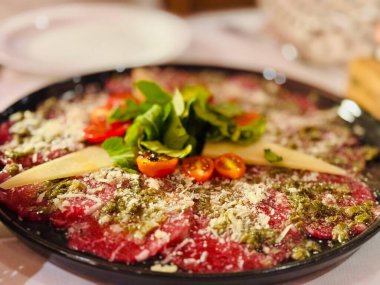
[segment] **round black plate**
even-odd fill
[[[304,261],[291,262],[272,268],[264,270],[254,270],[236,273],[208,274],[192,274],[184,272],[168,273],[151,272],[149,263],[127,265],[123,263],[113,263],[94,256],[69,249],[64,233],[56,230],[47,223],[39,223],[19,219],[17,215],[0,204],[0,220],[23,241],[42,254],[49,255],[52,261],[81,275],[86,274],[103,281],[126,284],[225,284],[264,284],[282,282],[309,274],[327,268],[344,260],[362,245],[366,241],[377,233],[380,228],[380,220],[375,221],[365,232],[357,236],[342,246],[327,250]],[[7,120],[10,114],[22,110],[33,109],[42,101],[51,96],[59,96],[65,93],[80,94],[88,84],[102,88],[106,79],[118,71],[109,71],[70,79],[39,90],[20,100],[0,114],[0,122]],[[283,87],[301,94],[315,90],[319,97],[319,103],[322,107],[336,105],[340,103],[338,99],[329,93],[293,80],[287,80]],[[247,72],[261,77],[260,73],[223,68],[199,66],[183,66],[172,66],[181,70],[193,71],[212,70],[230,74]],[[362,127],[373,132],[380,132],[380,125],[364,112],[360,118],[363,123]],[[369,166],[369,171],[373,173],[370,183],[374,190],[379,189],[380,182],[375,179],[380,171],[380,162],[375,161]],[[128,75],[129,69],[122,72]]]

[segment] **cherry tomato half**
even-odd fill
[[[196,156],[192,157],[189,157],[184,159],[182,165],[183,170],[185,174],[193,178],[194,178],[195,181],[199,182],[203,182],[208,181],[211,177],[214,171],[214,163],[212,159],[207,157],[201,156]]]
[[[138,168],[142,173],[150,177],[157,178],[165,177],[166,176],[174,172],[178,164],[178,158],[160,158],[157,160],[152,160],[148,157],[139,155],[136,160]]]
[[[236,124],[240,126],[244,126],[248,125],[259,118],[260,116],[261,115],[255,112],[246,112],[241,115],[234,117],[234,120]]]
[[[235,154],[231,153],[227,153],[220,156],[216,158],[214,162],[215,164],[215,168],[217,173],[224,177],[233,179],[237,179],[243,176],[246,170],[246,166],[242,158],[239,156]]]
[[[84,129],[84,136],[85,140],[91,143],[101,143],[107,139],[113,137],[119,136],[123,136],[126,132],[131,123],[127,122],[119,122],[111,123],[111,124],[104,121],[105,122],[92,123]]]

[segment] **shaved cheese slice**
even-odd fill
[[[0,185],[0,188],[7,189],[40,182],[80,175],[98,170],[101,168],[111,166],[112,162],[109,156],[105,150],[99,147],[93,146],[64,156],[37,166],[23,172],[9,179]]]
[[[301,170],[307,170],[340,175],[346,175],[346,171],[342,169],[310,155],[305,154],[301,152],[286,148],[276,144],[265,142],[259,142],[249,145],[241,145],[225,142],[211,143],[207,142],[203,150],[203,155],[211,157],[216,157],[226,153],[234,153],[242,157],[246,164],[269,166],[275,166]],[[264,149],[270,149],[275,153],[283,158],[282,161],[274,163],[268,162],[265,158],[264,153]]]

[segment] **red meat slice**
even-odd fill
[[[262,254],[251,251],[245,245],[232,241],[217,238],[210,233],[205,232],[208,223],[204,218],[195,222],[191,229],[190,236],[177,246],[169,249],[164,252],[172,262],[187,271],[198,273],[232,272],[252,268],[259,268],[270,267],[273,263],[272,259]]]
[[[29,155],[23,156],[18,159],[15,160],[15,162],[22,165],[24,169],[27,169],[32,167],[54,159],[58,158],[67,154],[71,152],[70,151],[66,149],[59,149],[46,154],[48,155],[43,155],[42,153],[38,153],[35,155]]]
[[[269,224],[270,227],[276,229],[283,229],[285,224],[289,217],[290,211],[290,205],[285,194],[272,190],[268,190],[268,198],[264,200],[257,205],[257,208],[270,217]]]
[[[2,203],[14,211],[21,217],[30,219],[36,221],[45,220],[47,217],[44,211],[45,207],[45,203],[43,201],[39,201],[38,196],[38,185],[28,185],[26,186],[14,188],[10,190],[0,191],[0,203]]]
[[[328,240],[332,239],[332,234],[333,226],[327,224],[322,221],[318,221],[318,222],[307,224],[305,225],[305,229],[306,233],[312,237],[319,239]]]
[[[369,187],[359,181],[349,177],[323,174],[320,174],[321,182],[327,182],[331,183],[344,184],[348,186],[351,191],[351,195],[342,201],[339,201],[339,206],[348,206],[359,205],[367,201],[376,201]],[[305,229],[306,233],[313,237],[318,239],[329,240],[333,238],[332,231],[335,225],[333,224],[329,224],[322,220],[305,224]],[[359,225],[354,228],[351,233],[352,235],[356,235],[364,231],[368,227],[364,225]],[[347,218],[347,224],[349,221]]]
[[[11,122],[7,121],[7,122],[0,123],[0,145],[4,144],[10,140],[11,139],[11,135],[9,129],[10,131],[11,124],[12,126]]]
[[[234,272],[253,269],[260,269],[272,267],[280,263],[289,258],[294,243],[299,241],[302,237],[296,229],[291,229],[281,243],[281,244],[267,248],[266,253],[258,252],[250,249],[244,244],[218,237],[207,231],[207,226],[208,222],[206,218],[200,218],[194,222],[190,231],[190,236],[181,243],[174,247],[166,249],[164,252],[166,259],[187,271],[198,273]]]
[[[73,224],[68,233],[69,243],[69,247],[73,249],[97,255],[110,261],[127,262],[141,262],[159,253],[166,247],[183,240],[188,234],[192,212],[191,210],[187,210],[183,214],[179,215],[176,213],[169,217],[165,223],[158,229],[168,235],[155,235],[155,231],[148,235],[145,241],[141,242],[135,241],[131,235],[124,231],[114,231],[111,226],[102,227],[99,223],[90,217],[82,222]]]
[[[176,247],[167,249],[164,253],[170,261],[187,271],[202,273],[233,272],[251,269],[257,269],[268,268],[280,263],[289,257],[291,253],[291,247],[303,237],[295,228],[289,231],[279,245],[267,247],[265,253],[259,252],[249,249],[247,245],[238,242],[232,241],[228,238],[219,238],[208,230],[209,221],[206,217],[202,217],[195,220],[190,231],[189,237]],[[284,194],[271,190],[270,189],[268,198],[263,201],[257,206],[258,210],[270,216],[269,227],[284,230],[289,216],[290,206]]]
[[[68,205],[64,205],[60,210],[59,208],[50,215],[50,220],[55,226],[63,228],[67,228],[73,223],[79,220],[80,221],[88,216],[92,215],[101,205],[100,203],[103,203],[114,199],[114,194],[117,186],[113,185],[104,183],[100,184],[95,184],[90,181],[87,184],[88,189],[98,188],[102,189],[96,193],[95,200],[92,195],[80,194],[77,197],[67,198],[64,199]]]

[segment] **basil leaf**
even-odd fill
[[[129,98],[126,102],[126,106],[122,108],[118,108],[113,112],[109,118],[109,121],[112,122],[120,121],[121,122],[127,121],[134,118],[138,116],[142,111],[140,107],[134,100],[130,99]]]
[[[109,155],[111,159],[117,166],[127,169],[131,171],[135,166],[135,153],[132,147],[125,145],[122,138],[117,137],[113,137],[106,140],[102,145],[103,149],[105,149]]]
[[[235,125],[230,138],[234,142],[246,144],[254,142],[264,134],[266,127],[266,122],[265,118],[261,117],[260,118],[252,122],[251,124],[243,126],[239,126]]]
[[[125,137],[125,141],[128,145],[132,146],[136,146],[139,140],[155,140],[160,136],[161,130],[163,124],[162,120],[163,114],[162,107],[158,105],[153,105],[149,110],[135,118],[133,123],[128,130]]]
[[[162,105],[163,105],[171,101],[172,97],[172,96],[165,92],[160,86],[153,82],[149,81],[137,81],[136,83],[135,81],[135,86],[139,89],[146,99],[144,103],[142,104],[151,105],[155,104]]]
[[[284,157],[280,156],[274,152],[270,149],[264,149],[264,156],[267,161],[271,163],[274,163],[279,162],[283,160],[283,158]]]
[[[206,88],[202,86],[188,86],[182,91],[184,102],[187,103],[193,101],[198,101],[201,107],[201,108],[205,109],[207,106],[208,99],[209,99],[211,95],[210,94]]]
[[[173,106],[175,111],[177,115],[177,116],[181,116],[183,113],[185,109],[185,105],[184,100],[182,94],[178,91],[180,90],[176,89],[173,96],[172,101]]]
[[[243,111],[239,105],[235,103],[229,102],[224,102],[217,105],[212,105],[211,104],[210,109],[219,114],[228,118],[232,118],[240,115],[244,112]]]
[[[141,144],[143,146],[149,150],[156,153],[160,154],[164,154],[171,157],[183,158],[190,154],[192,150],[192,146],[193,145],[189,144],[184,148],[179,150],[169,148],[162,144],[158,141],[142,141]]]
[[[202,120],[209,123],[210,124],[214,127],[218,128],[220,132],[223,136],[229,137],[229,132],[228,128],[229,126],[229,122],[224,118],[216,114],[211,112],[204,107],[203,108],[201,103],[197,101],[197,102],[194,103],[194,108],[193,106],[196,115]]]
[[[166,130],[163,137],[163,142],[168,148],[177,149],[182,149],[186,143],[189,139],[189,135],[183,125],[175,110],[173,108],[168,119],[168,122],[166,122]]]

